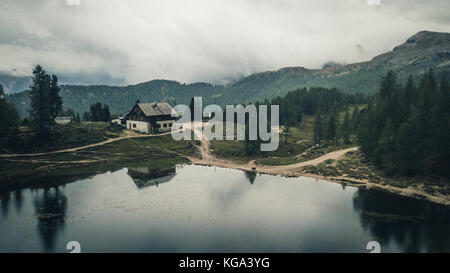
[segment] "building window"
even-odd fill
[[[136,128],[137,127],[136,124],[133,124],[133,128]]]
[[[169,123],[169,127],[172,127],[173,124],[171,123]]]
[[[165,124],[164,122],[163,127],[166,128],[167,126],[166,122]]]

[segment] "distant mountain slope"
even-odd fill
[[[31,82],[31,77],[20,77],[7,75],[3,74],[0,74],[0,85],[2,85],[7,94],[10,94],[18,92],[25,90],[30,86]]]
[[[86,76],[84,75],[72,75],[70,76],[58,76],[59,82],[61,84],[74,85],[72,84],[83,85],[90,85],[94,84],[99,85],[103,84],[112,85],[116,85],[123,86],[125,82],[124,79],[117,78],[113,78],[107,75]],[[28,89],[31,84],[32,80],[31,76],[14,76],[0,73],[0,85],[2,85],[7,94],[12,94],[20,92]],[[54,73],[48,72],[49,75]]]
[[[84,86],[62,85],[60,94],[63,99],[64,104],[63,108],[71,108],[80,113],[88,110],[91,104],[98,102],[108,104],[112,113],[118,113],[123,114],[127,113],[136,101],[138,99],[142,102],[164,101],[172,104],[179,103],[189,104],[190,100],[193,96],[199,96],[211,98],[219,92],[220,88],[207,83],[181,84],[175,81],[161,80],[154,80],[149,82],[133,85],[121,87],[100,85],[96,86]],[[27,92],[26,91],[14,94],[8,96],[9,100],[13,102],[22,117],[26,117],[29,107],[30,101]]]
[[[92,103],[99,102],[108,104],[113,113],[125,113],[137,99],[141,101],[166,101],[170,103],[189,103],[191,96],[202,96],[205,103],[215,103],[220,104],[253,102],[284,95],[289,91],[298,88],[317,86],[328,87],[336,87],[344,91],[352,93],[356,92],[371,93],[376,92],[379,85],[380,78],[389,70],[395,71],[400,81],[404,83],[409,74],[413,75],[416,79],[428,69],[433,67],[436,77],[446,74],[450,79],[450,34],[425,31],[421,31],[410,38],[403,44],[396,47],[390,52],[377,56],[367,62],[338,66],[332,66],[325,69],[308,69],[301,67],[293,67],[283,68],[277,71],[271,71],[253,74],[227,86],[213,85],[205,83],[183,84],[175,81],[155,80],[141,84],[122,87],[108,86],[84,86],[66,85],[62,86],[62,95],[64,102],[64,107],[73,109],[78,112],[86,111]],[[10,100],[15,104],[23,117],[26,113],[29,104],[25,92],[9,96]]]
[[[401,83],[405,81],[409,74],[413,75],[416,79],[431,67],[439,78],[442,73],[450,75],[450,34],[425,31],[421,31],[410,38],[403,44],[394,48],[393,51],[377,56],[367,62],[358,63],[318,70],[312,70],[299,67],[285,68],[275,71],[254,74],[232,85],[222,99],[228,101],[254,101],[285,94],[290,90],[300,87],[320,86],[325,87],[336,87],[350,93],[357,92],[372,93],[377,91],[380,78],[389,70],[395,71]]]

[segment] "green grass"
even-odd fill
[[[421,185],[425,190],[432,194],[438,192],[444,194],[450,194],[450,190],[448,186],[448,179],[443,178],[421,177],[388,176],[384,171],[377,168],[366,159],[361,151],[353,151],[346,154],[340,160],[328,160],[314,166],[312,165],[303,167],[302,170],[308,173],[325,176],[340,177],[345,181],[347,177],[349,179],[365,180],[377,183],[390,185],[401,188],[406,188],[412,185]]]
[[[215,140],[211,141],[211,149],[213,154],[219,157],[233,160],[239,162],[247,162],[255,159],[257,164],[270,165],[283,165],[292,164],[312,159],[332,151],[339,149],[343,149],[351,146],[355,146],[355,137],[353,137],[350,144],[344,144],[342,140],[339,141],[337,145],[332,145],[322,146],[318,148],[310,149],[314,144],[313,138],[314,118],[315,117],[304,115],[301,124],[297,124],[289,127],[287,141],[284,134],[280,135],[280,141],[278,149],[272,152],[262,152],[253,156],[248,156],[245,152],[245,145],[244,141],[219,141]],[[342,122],[345,112],[339,114],[338,119]]]
[[[195,147],[188,141],[174,141],[170,135],[126,139],[75,152],[53,154],[41,156],[0,159],[0,163],[2,167],[0,170],[0,187],[7,188],[22,186],[39,185],[44,185],[82,178],[109,171],[114,171],[126,167],[134,167],[143,166],[161,169],[169,168],[176,164],[189,162],[185,156],[194,154],[196,151]],[[94,160],[94,162],[74,162],[72,161]]]
[[[0,187],[48,183],[57,183],[71,179],[76,179],[108,171],[112,171],[126,167],[148,166],[155,168],[167,168],[175,164],[188,162],[185,156],[192,156],[198,152],[194,145],[199,145],[198,141],[174,141],[170,135],[126,139],[91,148],[68,153],[62,153],[40,156],[0,159]],[[280,136],[280,145],[276,151],[263,153],[250,157],[245,154],[245,141],[211,141],[211,151],[216,156],[233,160],[237,162],[247,162],[255,159],[257,164],[272,165],[285,165],[312,159],[334,150],[356,145],[355,144],[343,145],[341,140],[337,146],[323,146],[314,149],[310,149],[313,144],[313,117],[305,115],[301,124],[289,127],[289,133],[286,141],[284,134]],[[33,132],[27,127],[21,127],[19,136],[23,144],[13,149],[8,146],[9,152],[22,153],[30,153],[52,151],[82,146],[103,141],[110,138],[118,137],[120,133],[110,128],[105,122],[58,125],[52,135],[52,140],[45,145],[37,146],[32,144]]]
[[[83,146],[104,141],[110,138],[114,138],[120,136],[120,131],[115,128],[111,128],[106,122],[83,122],[81,123],[72,123],[64,125],[56,125],[56,126],[45,139],[35,139],[36,133],[29,127],[23,126],[19,128],[19,132],[12,142],[10,140],[9,144],[4,144],[1,148],[1,153],[29,153],[46,152]],[[7,143],[7,140],[2,139],[0,143]]]

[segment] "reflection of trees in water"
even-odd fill
[[[55,240],[59,230],[63,229],[65,220],[67,207],[67,199],[63,192],[57,186],[56,188],[43,190],[43,192],[39,191],[35,197],[33,202],[38,220],[38,230],[45,249],[47,251],[52,251],[54,246]]]
[[[5,217],[9,216],[8,215],[10,204],[12,199],[14,199],[14,204],[18,212],[20,212],[22,208],[23,204],[23,194],[21,189],[20,189],[13,192],[6,191],[4,192],[0,192],[0,200],[2,215]]]
[[[2,214],[5,219],[8,215],[8,211],[11,198],[10,192],[0,192],[0,199]]]
[[[19,189],[14,192],[14,199],[16,208],[18,212],[20,212],[22,208],[23,204],[23,190],[21,189]]]
[[[257,173],[255,172],[248,171],[244,171],[246,177],[252,185],[256,179],[256,177]]]
[[[422,251],[433,252],[446,252],[450,251],[450,236],[447,231],[450,230],[450,209],[444,206],[425,201],[402,197],[394,194],[373,190],[359,189],[353,198],[354,209],[358,212],[363,228],[368,231],[379,239],[382,245],[392,243],[397,244],[401,251],[408,252],[418,252]]]

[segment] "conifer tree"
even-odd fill
[[[342,138],[343,136],[344,143],[349,144],[350,142],[350,136],[352,128],[351,127],[350,120],[350,116],[348,111],[347,111],[344,117],[344,120],[342,126]]]
[[[30,116],[33,128],[35,129],[43,136],[47,135],[50,129],[50,127],[54,125],[53,113],[54,109],[52,104],[53,100],[52,100],[50,95],[51,83],[51,79],[49,75],[48,76],[39,64],[33,69],[33,78],[29,93],[31,101],[31,105]]]
[[[51,110],[51,120],[54,120],[62,110],[62,105],[63,103],[61,98],[59,94],[60,90],[60,88],[58,85],[58,80],[57,76],[53,75],[52,75],[50,83],[49,97],[49,101]]]
[[[316,144],[320,144],[324,137],[323,128],[323,119],[322,114],[321,112],[317,112],[314,122],[314,140]]]
[[[334,145],[336,142],[336,124],[337,126],[336,112],[334,111],[332,111],[328,119],[327,126],[326,137],[327,141],[332,142]]]
[[[11,131],[12,130],[17,127],[20,121],[19,115],[18,114],[15,108],[12,103],[9,103],[6,99],[6,95],[5,93],[2,85],[0,85],[0,136],[7,136]]]

